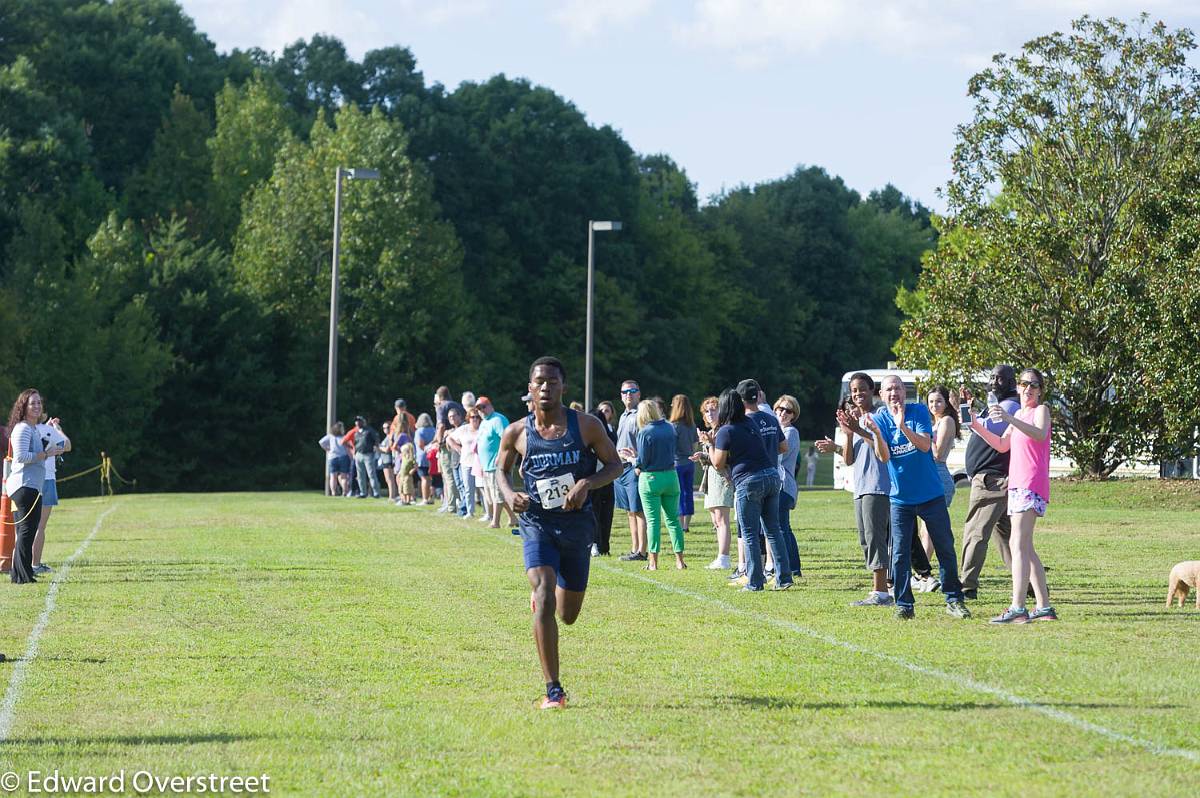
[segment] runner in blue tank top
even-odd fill
[[[535,404],[533,414],[508,426],[502,438],[498,464],[500,494],[507,505],[520,514],[519,527],[523,542],[525,571],[532,588],[533,633],[546,683],[546,694],[539,705],[544,709],[564,707],[567,700],[559,679],[558,630],[555,611],[565,624],[573,624],[580,612],[587,585],[595,523],[588,491],[611,483],[623,470],[616,450],[597,418],[565,408],[562,403],[565,375],[562,364],[553,357],[542,357],[532,363],[528,385]],[[518,453],[523,459],[524,490],[519,492],[512,487],[509,476]],[[597,458],[605,467],[596,471]]]

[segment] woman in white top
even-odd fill
[[[44,463],[46,473],[41,502],[42,510],[38,527],[32,548],[33,568],[35,574],[51,573],[52,568],[41,561],[44,546],[46,529],[52,508],[58,504],[58,497],[56,485],[56,473],[57,457],[49,457]],[[36,428],[41,439],[49,440],[51,446],[61,447],[64,453],[72,451],[71,440],[63,432],[59,418],[55,417],[41,423]],[[41,417],[45,419],[47,414],[43,413]]]
[[[467,422],[451,433],[452,446],[460,452],[460,468],[464,491],[465,518],[472,518],[477,497],[476,471],[480,469],[477,448],[478,431],[481,421],[481,416],[478,410],[472,408],[467,413]]]
[[[62,453],[63,448],[51,446],[38,435],[37,424],[42,412],[42,398],[36,389],[27,389],[20,394],[12,408],[9,419],[10,440],[13,454],[11,472],[5,483],[5,492],[13,500],[16,537],[11,568],[11,581],[16,584],[37,582],[32,565],[32,547],[40,517],[40,499],[45,480],[45,461]]]
[[[327,490],[327,496],[337,496],[340,484],[342,497],[350,494],[350,483],[351,463],[348,451],[341,442],[345,432],[343,423],[339,420],[329,427],[329,433],[317,442],[326,453],[328,483]]]

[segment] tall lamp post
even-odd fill
[[[594,232],[621,231],[622,223],[618,221],[588,221],[588,228],[587,294],[586,327],[585,378],[585,412],[590,412],[593,406],[592,378],[593,374],[593,305],[594,283]]]
[[[337,353],[338,345],[337,331],[339,319],[339,270],[341,190],[343,175],[350,180],[378,180],[381,174],[377,169],[345,168],[338,166],[335,172],[335,198],[330,303],[330,320],[328,362],[326,429],[330,429],[336,420]],[[325,493],[329,494],[329,481],[327,473],[323,469],[323,481]]]

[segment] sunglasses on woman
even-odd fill
[[[776,413],[786,413],[791,414],[792,410],[786,407],[776,407],[775,410]]]
[[[1022,380],[1017,383],[1021,387],[1029,388],[1030,387],[1040,389],[1041,385],[1039,382],[1033,381]]]

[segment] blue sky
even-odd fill
[[[321,32],[339,37],[356,60],[372,49],[397,44],[411,48],[426,79],[453,88],[463,81],[482,81],[500,72],[547,86],[574,103],[592,123],[613,125],[639,153],[667,152],[688,172],[703,199],[726,188],[782,177],[799,165],[819,165],[864,194],[889,182],[937,211],[945,208],[935,191],[949,179],[955,126],[970,119],[971,107],[965,95],[967,80],[997,52],[1015,53],[1028,38],[1068,27],[1071,20],[1085,13],[1131,20],[1143,10],[1172,27],[1200,28],[1200,2],[1177,0],[1091,0],[975,0],[558,0],[389,0],[182,0],[183,8],[222,51],[255,46],[278,53],[286,44]]]

